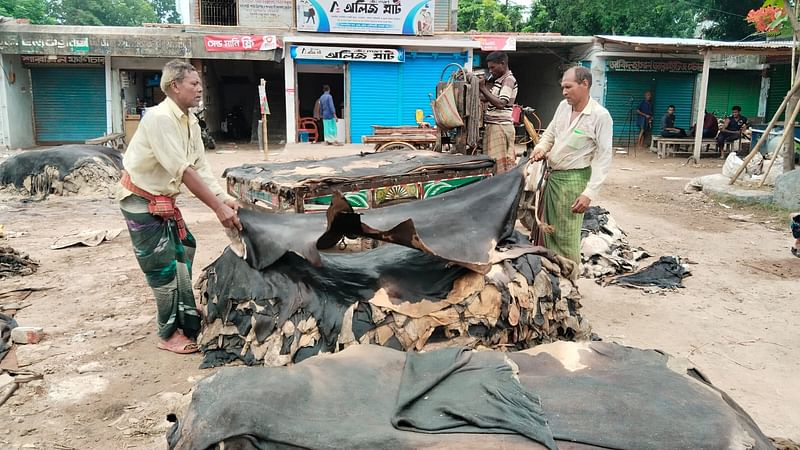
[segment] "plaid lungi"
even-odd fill
[[[516,165],[516,157],[514,145],[515,130],[513,125],[509,123],[507,124],[486,124],[485,128],[484,145],[484,152],[496,161],[496,170],[497,174],[503,173],[512,170]]]

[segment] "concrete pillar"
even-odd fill
[[[113,92],[112,86],[113,86],[111,63],[111,56],[106,55],[104,58],[105,82],[106,113],[107,125],[106,133],[110,135],[113,131],[113,114],[114,108],[112,96]]]
[[[296,106],[295,107],[296,100],[295,71],[294,61],[290,53],[285,48],[285,55],[284,62],[285,69],[284,73],[285,79],[285,87],[286,101],[285,105],[286,121],[287,144],[292,144],[296,142],[297,134],[296,127],[297,129]]]

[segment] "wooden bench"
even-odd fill
[[[84,144],[91,145],[102,145],[119,150],[126,150],[126,141],[124,133],[112,133],[96,138],[86,140]]]
[[[693,137],[679,138],[673,138],[658,136],[653,136],[652,141],[651,148],[655,147],[658,158],[665,158],[668,153],[672,154],[681,153],[693,153],[695,140]],[[700,153],[717,153],[716,146],[716,139],[703,138],[701,142],[701,148],[707,150]],[[687,146],[685,151],[680,150],[680,146]],[[709,150],[707,149],[713,145],[713,150]]]

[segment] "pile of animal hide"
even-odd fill
[[[618,226],[608,211],[598,206],[592,206],[585,212],[582,228],[582,241],[581,245],[582,261],[582,277],[600,279],[606,277],[633,272],[637,270],[639,261],[650,256],[642,247],[632,247],[627,241],[625,232]]]
[[[679,288],[683,288],[682,280],[692,274],[689,268],[683,263],[679,257],[671,256],[662,256],[659,260],[653,263],[649,266],[633,274],[616,277],[608,283],[631,288],[643,289],[647,292],[658,292],[668,290],[675,290]]]
[[[556,340],[586,340],[591,332],[588,322],[581,316],[578,291],[568,278],[573,269],[572,263],[540,247],[531,246],[523,236],[513,231],[517,201],[522,185],[521,171],[513,171],[436,197],[355,214],[342,195],[336,195],[326,217],[321,215],[275,214],[239,210],[244,229],[239,239],[205,270],[199,281],[202,293],[201,302],[207,309],[205,324],[198,341],[204,356],[203,367],[221,365],[238,360],[246,364],[274,366],[297,362],[321,352],[336,352],[350,345],[372,343],[403,350],[422,350],[457,345],[503,349],[521,349]],[[344,236],[360,236],[390,243],[363,253],[322,253],[318,250],[331,248]]]
[[[35,273],[38,268],[38,263],[30,258],[29,255],[20,252],[11,247],[4,247],[0,246],[0,279],[13,276],[23,276]]]
[[[96,194],[112,195],[121,176],[122,156],[118,150],[98,145],[66,145],[39,150],[27,151],[13,156],[0,164],[0,191],[29,196],[43,198],[51,194],[58,195],[79,194],[83,195]]]

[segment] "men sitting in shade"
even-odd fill
[[[724,149],[725,143],[737,140],[741,137],[742,133],[747,129],[748,119],[741,115],[741,106],[733,106],[732,111],[732,115],[726,118],[720,131],[716,138],[717,146],[717,150],[722,153]]]
[[[717,135],[719,127],[718,121],[715,115],[707,111],[705,111],[702,130],[702,139],[708,139],[715,138]],[[694,137],[695,135],[696,123],[690,129],[689,136]]]
[[[662,119],[661,128],[661,136],[669,138],[683,138],[687,136],[685,130],[680,128],[675,127],[675,105],[668,105],[667,111],[664,115]]]

